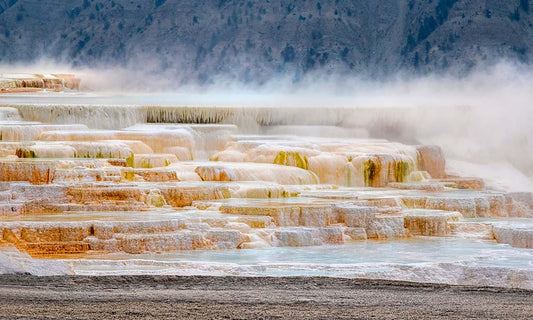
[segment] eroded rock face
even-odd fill
[[[237,137],[228,143],[226,149],[215,154],[211,159],[216,161],[270,163],[295,167],[311,171],[316,174],[320,183],[347,186],[385,187],[389,182],[407,182],[413,173],[418,171],[421,164],[415,147],[383,141],[339,140],[287,137],[275,140],[266,140],[259,136],[246,136],[241,138]],[[444,164],[433,158],[443,155],[425,152],[427,161],[439,162],[434,167],[427,166],[440,176],[440,170],[444,171]]]
[[[498,224],[494,225],[493,230],[494,235],[496,240],[500,243],[508,244],[514,247],[525,248],[533,249],[533,224],[527,223],[517,222],[519,223]]]
[[[71,74],[0,74],[0,93],[29,92],[37,92],[45,90],[51,91],[79,90],[81,79],[77,78]]]
[[[438,146],[417,146],[417,150],[419,159],[419,165],[421,170],[426,171],[435,179],[446,178],[445,165],[445,158],[441,148]]]
[[[12,108],[0,108],[0,245],[10,245],[35,256],[122,252],[131,254],[202,249],[221,250],[292,246],[341,245],[346,242],[384,240],[422,236],[461,237],[491,240],[526,248],[532,248],[529,228],[512,225],[493,225],[493,218],[532,218],[533,200],[531,193],[509,193],[486,190],[482,180],[477,178],[447,177],[442,149],[434,146],[410,146],[383,140],[336,139],[273,135],[263,136],[238,135],[238,128],[231,125],[139,124],[123,129],[93,130],[78,124],[47,124],[25,121]]]
[[[451,230],[448,222],[458,221],[463,218],[461,214],[457,212],[433,210],[424,210],[417,209],[413,210],[406,210],[403,212],[404,218],[404,226],[409,230],[412,235],[437,236],[445,236],[450,234]]]

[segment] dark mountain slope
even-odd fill
[[[531,5],[528,0],[361,0],[239,1],[119,0],[109,1],[87,0],[58,1],[18,0],[0,0],[0,62],[29,61],[43,57],[52,58],[62,62],[92,66],[110,64],[146,68],[155,72],[163,71],[184,81],[208,81],[215,75],[220,74],[245,81],[266,79],[283,72],[298,77],[313,70],[322,70],[328,73],[343,74],[385,75],[403,69],[422,73],[447,69],[457,72],[463,72],[480,62],[489,62],[503,57],[528,63],[533,43]]]

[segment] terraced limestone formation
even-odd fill
[[[13,248],[37,258],[69,258],[111,257],[115,254],[138,254],[206,250],[219,250],[340,245],[350,243],[438,237],[477,239],[502,243],[524,248],[533,248],[533,197],[531,193],[511,193],[487,189],[480,178],[448,176],[443,151],[437,146],[409,145],[380,139],[330,138],[295,135],[301,127],[285,127],[283,133],[275,134],[279,127],[263,127],[264,134],[251,134],[230,123],[139,123],[111,128],[106,124],[93,129],[88,119],[84,124],[76,123],[88,108],[71,108],[60,124],[34,121],[25,107],[1,107],[0,112],[0,246]],[[321,130],[325,127],[306,126],[305,131]],[[115,124],[126,123],[117,118],[109,121]],[[57,107],[66,112],[65,106]]]
[[[80,86],[80,79],[71,74],[0,74],[0,93],[14,93],[31,92],[52,91],[56,92],[68,90],[79,90]]]

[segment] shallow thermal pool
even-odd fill
[[[297,247],[218,251],[196,251],[158,254],[132,255],[118,254],[102,256],[92,256],[88,259],[74,260],[64,260],[72,269],[75,274],[88,275],[121,274],[148,274],[268,276],[321,276],[384,279],[421,282],[526,288],[533,289],[533,250],[513,248],[507,245],[486,241],[452,238],[435,238],[422,237],[405,240],[390,241],[366,241],[337,246]]]

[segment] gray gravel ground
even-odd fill
[[[420,284],[382,281],[311,277],[271,278],[265,277],[254,278],[234,277],[126,276],[92,277],[75,276],[41,277],[26,275],[1,275],[0,280],[0,319],[232,319],[483,319],[533,319],[533,291]]]

